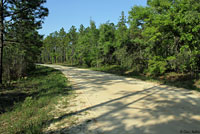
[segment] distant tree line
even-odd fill
[[[40,55],[40,48],[42,45],[42,36],[38,34],[37,30],[41,28],[41,25],[43,21],[44,17],[48,15],[48,9],[43,6],[46,0],[34,0],[30,1],[20,0],[0,0],[0,85],[3,81],[8,82],[12,80],[15,80],[23,76],[27,75],[27,72],[35,67],[35,63],[37,60],[37,55]]]
[[[121,13],[120,19],[117,25],[109,22],[102,24],[97,28],[94,21],[91,20],[89,27],[80,26],[79,30],[73,25],[67,34],[63,28],[58,31],[52,33],[45,38],[43,42],[42,51],[40,60],[44,63],[67,63],[73,65],[78,65],[92,67],[97,67],[113,65],[118,65],[127,69],[133,69],[139,72],[148,73],[151,75],[161,75],[167,72],[180,72],[184,73],[189,72],[198,72],[200,69],[200,0],[148,0],[146,7],[139,6],[134,6],[129,13],[128,19],[124,16],[124,12]]]

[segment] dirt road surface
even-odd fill
[[[58,133],[81,134],[187,134],[200,134],[200,93],[195,91],[191,91],[184,89],[161,85],[157,83],[147,82],[135,79],[99,72],[89,70],[70,67],[66,67],[57,65],[45,65],[62,71],[69,79],[72,84],[77,96],[71,103],[71,107],[63,110],[66,110],[66,114],[60,117],[55,118],[55,120],[49,127],[47,133]],[[70,126],[64,123],[63,120],[73,117],[77,117],[77,122]],[[59,124],[59,122],[63,122],[61,126],[55,127],[55,124]]]

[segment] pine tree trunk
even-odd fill
[[[3,8],[3,0],[1,0],[0,3],[0,84],[2,84],[3,70],[3,48],[4,42],[3,35],[4,29],[4,25],[3,20],[4,22]]]

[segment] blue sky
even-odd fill
[[[50,33],[60,30],[63,27],[67,33],[70,28],[73,24],[77,29],[82,23],[85,27],[89,26],[89,23],[90,19],[94,20],[98,28],[99,25],[108,21],[112,22],[116,24],[118,21],[122,11],[124,11],[126,16],[128,16],[128,13],[134,5],[137,5],[146,6],[146,4],[147,0],[47,0],[47,2],[45,5],[49,10],[49,16],[45,18],[44,25],[43,23],[43,28],[38,32],[46,36]]]

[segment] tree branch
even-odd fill
[[[19,14],[21,11],[26,12],[26,10],[30,9],[28,8],[24,8],[26,9],[19,10],[15,12],[8,14],[3,17],[7,18],[5,17],[11,17],[11,16]]]
[[[4,40],[5,42],[10,43],[19,43],[17,44],[21,43],[23,43],[16,40]]]

